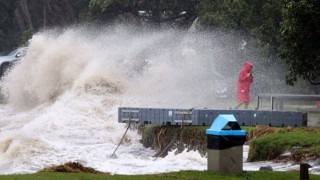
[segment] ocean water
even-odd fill
[[[1,80],[1,90],[7,101],[0,105],[0,174],[34,173],[46,167],[72,162],[77,162],[95,169],[115,174],[149,174],[187,170],[207,170],[207,158],[194,151],[177,154],[173,151],[163,158],[155,158],[156,151],[148,148],[144,148],[140,142],[141,136],[135,129],[129,130],[115,155],[111,158],[126,129],[126,124],[118,123],[118,107],[163,107],[188,108],[195,107],[224,108],[216,104],[217,99],[214,95],[215,81],[218,76],[212,71],[222,56],[229,56],[224,51],[225,46],[217,45],[202,38],[201,44],[196,43],[193,35],[170,30],[144,33],[124,27],[116,27],[95,29],[86,27],[79,27],[60,30],[50,30],[36,33],[28,44],[28,54]],[[248,146],[244,146],[244,170],[258,170],[260,166],[270,165],[276,170],[283,171],[293,169],[299,169],[298,165],[285,164],[277,164],[266,162],[247,163]],[[318,168],[313,168],[312,173],[319,173]],[[193,48],[190,44],[197,45]]]

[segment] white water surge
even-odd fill
[[[155,151],[144,148],[140,142],[141,136],[134,130],[128,131],[124,142],[117,151],[115,157],[111,159],[111,155],[120,141],[126,128],[126,124],[118,123],[117,111],[119,106],[134,107],[147,107],[182,108],[199,107],[222,108],[215,106],[215,98],[212,92],[214,88],[214,80],[212,72],[214,68],[214,60],[208,61],[193,54],[186,55],[180,52],[186,49],[184,36],[181,32],[169,31],[146,33],[140,33],[136,31],[130,31],[122,27],[95,30],[77,27],[61,31],[46,31],[34,35],[29,45],[27,56],[19,62],[2,82],[3,91],[9,102],[0,106],[0,174],[33,173],[49,166],[62,164],[74,161],[101,171],[109,172],[113,174],[148,174],[186,170],[207,170],[207,157],[201,157],[198,152],[185,152],[176,155],[172,151],[164,158],[154,158]],[[261,163],[244,163],[244,170],[258,170],[261,165],[268,165],[266,161]],[[211,47],[211,53],[221,57],[222,46]],[[291,166],[287,167],[280,165],[278,170],[285,170],[299,167]],[[246,146],[244,155],[246,159],[247,150]]]

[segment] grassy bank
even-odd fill
[[[320,128],[302,127],[296,128],[290,127],[278,128],[265,126],[247,127],[244,126],[243,129],[247,131],[247,143],[249,146],[249,154],[248,161],[275,160],[280,158],[280,155],[290,150],[295,146],[295,151],[291,153],[291,155],[282,160],[290,161],[290,160],[298,162],[305,160],[310,160],[320,158]],[[205,155],[207,150],[207,140],[205,130],[210,127],[202,126],[185,126],[182,128],[178,126],[157,126],[149,125],[142,128],[141,132],[142,134],[142,139],[141,141],[145,147],[150,147],[154,149],[158,152],[158,156],[165,156],[170,150],[177,149],[181,152],[185,147],[189,150],[195,150],[199,151],[201,155]]]
[[[320,157],[320,128],[307,128],[309,127],[301,128],[272,128],[268,127],[263,129],[269,133],[258,137],[254,137],[250,142],[250,149],[248,159],[248,161],[271,160],[276,159],[281,160],[281,158],[285,158],[285,160],[290,160],[295,161],[298,163],[301,161],[315,159]],[[280,155],[288,151],[292,154],[286,157],[281,157]]]
[[[147,175],[115,175],[95,174],[73,173],[44,172],[34,174],[22,175],[1,175],[0,178],[2,180],[32,180],[36,179],[47,180],[57,180],[55,179],[64,180],[88,180],[95,179],[93,180],[106,179],[116,180],[120,179],[141,180],[167,179],[187,179],[198,180],[215,179],[224,180],[222,179],[231,180],[266,180],[264,179],[273,180],[288,180],[286,179],[299,180],[299,172],[295,171],[283,172],[259,171],[254,172],[252,171],[239,174],[226,174],[204,171],[180,171],[182,172],[163,173],[159,174]],[[310,179],[320,179],[320,175],[310,175]]]

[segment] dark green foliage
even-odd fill
[[[320,42],[320,1],[316,0],[301,0],[299,1],[294,1],[290,2],[286,5],[285,14],[285,19],[281,25],[281,35],[283,42],[281,57],[284,58],[289,65],[289,72],[286,78],[287,84],[293,85],[297,81],[298,77],[301,77],[308,80],[313,84],[320,84]]]
[[[106,21],[109,21],[113,19],[118,15],[126,11],[127,7],[129,6],[131,1],[127,0],[90,0],[89,7],[94,17],[94,18]]]
[[[15,11],[18,4],[19,0],[0,0],[0,52],[5,51],[12,50],[9,48],[5,46],[9,44],[11,47],[15,45],[19,39],[13,35],[15,35],[15,33],[14,33],[16,29],[12,27],[14,27],[14,11]]]
[[[203,24],[207,26],[213,26],[211,27],[215,28],[231,29],[229,28],[237,29],[241,29],[246,27],[245,24],[247,24],[250,19],[250,16],[251,12],[248,5],[246,1],[221,1],[223,0],[216,1],[212,1],[206,0],[208,1],[201,1],[199,7],[199,18],[202,23]]]
[[[28,42],[32,37],[33,33],[31,29],[29,29],[23,32],[21,37],[20,44],[27,44]]]
[[[19,0],[9,0],[11,1],[5,0],[0,0],[0,29],[8,29],[5,27],[12,25],[12,17],[14,16],[14,12],[18,4]]]

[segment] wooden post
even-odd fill
[[[300,180],[309,180],[309,174],[308,169],[313,166],[310,166],[310,165],[306,163],[302,163],[301,165],[300,163]]]

